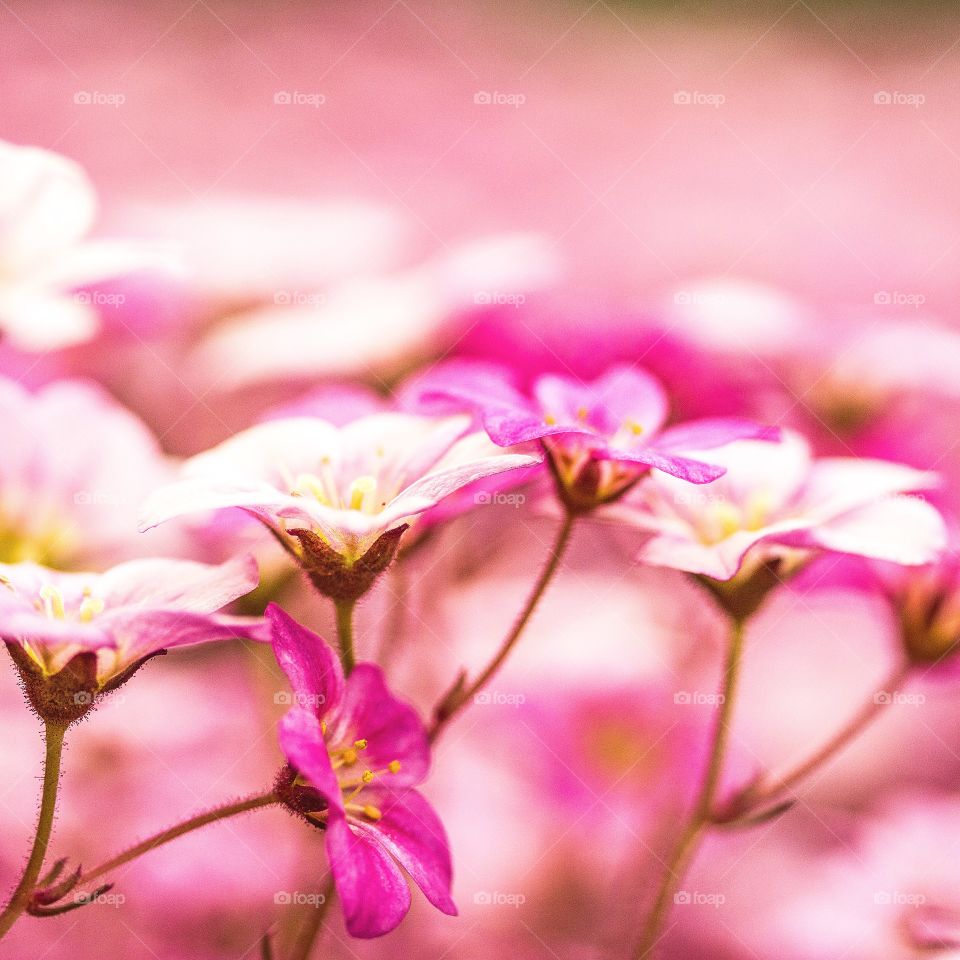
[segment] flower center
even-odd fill
[[[68,613],[66,609],[62,592],[55,586],[48,584],[41,587],[35,606],[50,619],[63,620],[68,619]],[[88,587],[83,589],[83,598],[77,608],[76,617],[80,622],[89,623],[100,613],[104,610],[105,604],[102,598],[94,597],[91,589]]]
[[[386,503],[382,498],[378,497],[379,486],[378,479],[372,475],[363,475],[355,479],[348,487],[345,495],[341,496],[331,476],[308,473],[304,473],[297,476],[291,490],[292,495],[312,497],[323,505],[340,510],[354,510],[368,514],[378,513]]]
[[[375,805],[356,801],[365,788],[379,777],[398,773],[402,767],[400,761],[395,759],[391,761],[383,768],[374,770],[363,766],[360,762],[361,755],[368,747],[368,739],[358,738],[349,746],[337,748],[328,748],[331,764],[337,776],[343,795],[344,806],[348,813],[361,816],[371,821],[379,821],[382,817],[382,811]],[[326,722],[321,722],[321,730],[325,736],[327,731]]]

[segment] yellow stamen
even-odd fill
[[[637,436],[641,435],[644,431],[643,426],[632,419],[628,419],[625,425],[628,431],[634,435]]]
[[[544,423],[549,426],[556,425],[557,422],[556,417],[551,414],[546,414],[544,418]]]
[[[40,591],[40,598],[43,599],[45,611],[48,617],[62,620],[66,617],[62,593],[53,585],[47,584],[42,587]]]
[[[330,505],[322,480],[314,474],[305,473],[297,476],[294,486],[293,493],[297,495],[309,494],[322,504]]]
[[[93,620],[93,618],[104,610],[105,604],[102,598],[86,596],[81,603],[79,610],[79,616],[81,621],[87,623]]]
[[[327,725],[326,721],[321,721],[321,731],[323,735],[326,735],[327,729]]]
[[[365,770],[361,777],[363,784],[369,784],[375,778],[375,774],[369,770]]]
[[[358,756],[356,750],[348,748],[342,751],[342,758],[345,765],[351,765],[357,762]]]
[[[368,741],[365,739],[359,739],[354,742],[354,747],[358,750],[362,750],[366,749],[368,745]]]
[[[358,478],[350,485],[349,492],[349,509],[356,510],[362,510],[367,499],[371,495],[376,491],[377,483],[374,477],[367,475]]]
[[[370,805],[365,805],[362,809],[365,816],[370,819],[376,821],[382,819],[382,812],[376,806]]]
[[[399,772],[401,768],[401,764],[399,760],[392,760],[388,765],[388,769],[390,773],[395,774]]]
[[[582,406],[577,409],[577,418],[581,420],[587,420],[589,413],[587,407]]]

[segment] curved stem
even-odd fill
[[[249,811],[272,805],[279,802],[272,790],[220,806],[192,817],[154,835],[84,873],[79,877],[75,885],[77,887],[87,884],[123,865],[177,838],[215,822]]]
[[[334,885],[332,875],[326,883],[323,893],[324,899],[318,906],[312,909],[299,929],[290,954],[288,960],[308,960],[313,947],[322,927],[325,916],[334,897]]]
[[[843,727],[818,750],[791,771],[765,786],[761,784],[758,790],[747,797],[751,810],[763,806],[790,791],[798,784],[844,749],[892,702],[893,696],[903,685],[912,671],[912,665],[908,662],[897,667],[890,675],[886,681]]]
[[[695,855],[704,831],[709,824],[717,790],[722,774],[741,666],[746,621],[733,619],[731,626],[721,690],[722,695],[712,735],[707,764],[693,810],[665,866],[653,906],[645,924],[634,954],[638,960],[648,957],[656,945],[662,927],[669,913],[671,895],[682,878]]]
[[[55,815],[63,746],[67,727],[49,723],[45,723],[45,754],[43,787],[37,827],[31,852],[23,874],[7,906],[0,915],[0,939],[6,934],[27,907],[43,865],[50,839]]]
[[[335,602],[337,635],[339,644],[341,661],[345,675],[349,676],[355,665],[353,618],[356,600],[341,600]]]
[[[518,641],[559,567],[570,541],[575,521],[575,515],[567,511],[561,524],[547,560],[532,589],[522,610],[492,659],[472,683],[467,684],[461,678],[451,689],[439,704],[435,713],[435,720],[430,732],[431,740],[435,739],[446,724],[485,686],[501,667]]]

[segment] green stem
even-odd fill
[[[33,846],[23,874],[7,906],[0,915],[0,939],[4,936],[26,909],[41,871],[51,836],[55,814],[63,749],[66,727],[47,722],[45,726],[45,752],[44,775],[40,811]]]
[[[447,723],[468,704],[499,670],[518,641],[558,569],[569,545],[575,521],[575,515],[567,511],[560,526],[548,557],[518,617],[492,659],[472,683],[468,684],[458,681],[441,702],[436,712],[436,718],[430,732],[431,740],[435,739]]]
[[[177,838],[210,824],[239,814],[275,804],[279,802],[272,790],[220,806],[190,818],[155,834],[149,838],[82,874],[74,886],[79,887],[84,886],[119,867]]]
[[[323,891],[324,900],[308,913],[302,925],[298,931],[288,960],[308,960],[316,940],[322,927],[325,916],[334,897],[334,886],[332,875],[328,880]]]
[[[693,810],[666,864],[654,903],[643,930],[634,955],[639,960],[645,960],[655,948],[662,927],[668,916],[671,896],[685,874],[697,851],[705,829],[711,822],[713,808],[723,769],[741,666],[745,628],[745,621],[735,618],[732,622],[721,691],[722,697],[713,731],[708,761]]]
[[[342,666],[346,677],[351,674],[355,666],[353,615],[357,600],[341,600],[335,601],[336,617],[336,625]]]

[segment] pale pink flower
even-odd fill
[[[97,205],[93,188],[82,169],[71,160],[51,152],[0,141],[0,330],[17,346],[26,350],[44,350],[78,343],[93,337],[99,325],[96,310],[89,297],[72,293],[76,288],[143,267],[148,262],[134,246],[108,241],[87,242],[83,239],[93,225]]]
[[[627,499],[616,513],[650,534],[637,557],[644,563],[675,568],[721,580],[731,579],[748,560],[752,566],[772,557],[801,559],[817,549],[863,556],[909,565],[930,562],[946,544],[945,524],[937,511],[922,499],[902,495],[937,485],[937,475],[886,461],[849,458],[813,458],[805,439],[789,432],[781,443],[741,441],[710,451],[711,459],[727,469],[723,477],[698,490],[675,478],[655,471]]]
[[[269,421],[242,432],[184,463],[182,480],[151,495],[144,506],[140,524],[143,530],[182,514],[237,506],[286,531],[311,531],[349,562],[361,557],[382,535],[400,528],[459,489],[475,480],[538,462],[534,456],[503,452],[480,433],[468,434],[470,417],[429,418],[399,413],[384,413],[363,417],[338,428],[323,419],[306,417]]]

